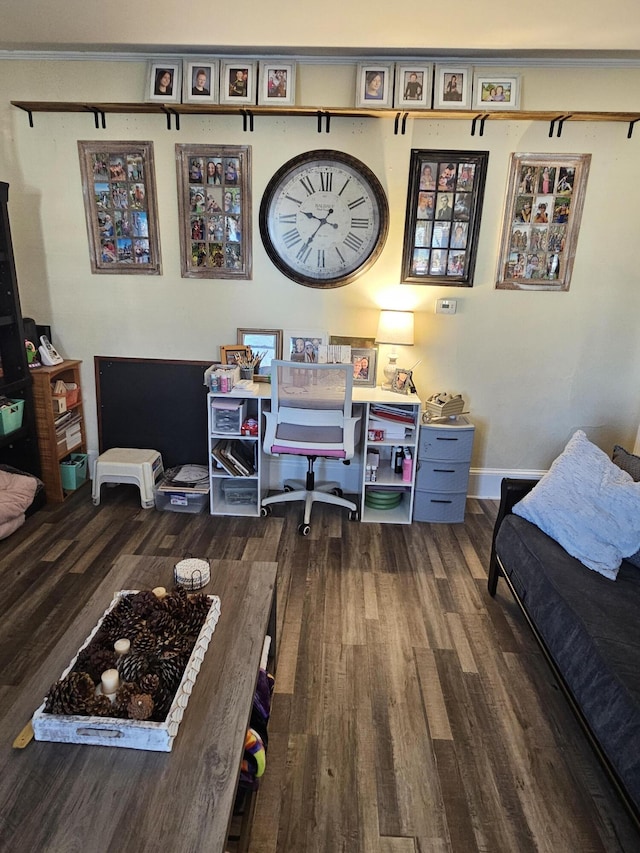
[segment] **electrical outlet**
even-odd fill
[[[436,300],[435,313],[448,314],[455,314],[457,309],[457,300],[453,299],[448,299],[445,298]]]

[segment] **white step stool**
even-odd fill
[[[101,454],[96,461],[93,479],[92,496],[93,502],[96,506],[100,504],[101,487],[103,483],[130,483],[138,486],[140,490],[142,508],[152,508],[155,504],[154,487],[156,483],[163,475],[163,464],[161,455],[158,451],[149,449],[121,448],[112,448]]]

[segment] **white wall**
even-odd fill
[[[632,447],[640,419],[640,345],[637,320],[640,298],[637,220],[640,198],[637,170],[640,129],[627,141],[627,124],[566,122],[561,139],[548,137],[548,124],[517,121],[486,122],[484,137],[471,137],[469,121],[408,121],[406,136],[393,135],[393,121],[333,118],[330,134],[317,134],[315,118],[257,118],[254,133],[243,133],[240,117],[182,117],[180,132],[168,131],[163,116],[107,115],[107,131],[95,129],[92,115],[35,113],[31,130],[25,113],[9,105],[9,99],[141,101],[145,90],[146,62],[0,61],[0,179],[10,182],[10,211],[24,315],[53,326],[56,344],[65,356],[83,359],[83,382],[91,449],[97,448],[93,355],[214,360],[220,344],[235,342],[236,327],[325,329],[336,334],[373,335],[380,307],[407,307],[416,311],[417,345],[402,355],[407,362],[421,361],[415,375],[422,396],[444,389],[464,394],[478,429],[472,466],[477,469],[533,470],[546,468],[578,426],[607,451],[615,441]],[[291,156],[320,146],[340,149],[362,159],[379,177],[387,193],[392,214],[389,238],[380,259],[366,274],[347,287],[326,291],[303,288],[281,275],[266,257],[257,228],[257,209],[269,176]],[[496,291],[494,285],[509,159],[511,152],[592,153],[592,163],[571,289],[565,293]],[[490,155],[474,288],[399,285],[409,160],[411,148],[489,149]],[[253,277],[250,282],[181,279],[174,146],[179,143],[251,144],[253,161]],[[150,140],[154,141],[163,276],[91,275],[77,149],[77,140]],[[631,109],[640,83],[640,68],[525,68],[523,107],[535,109]],[[354,64],[316,66],[299,64],[299,103],[351,103],[355,86]],[[434,315],[435,299],[446,295],[459,300],[456,316]]]

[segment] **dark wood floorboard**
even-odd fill
[[[497,502],[469,500],[464,525],[406,525],[350,524],[339,510],[321,505],[314,508],[310,537],[297,535],[300,507],[280,504],[266,520],[142,510],[136,488],[120,486],[103,490],[101,506],[94,507],[86,487],[60,507],[45,507],[0,546],[0,713],[5,714],[20,687],[41,661],[42,638],[61,639],[119,554],[264,560],[278,562],[277,626],[278,660],[266,772],[258,796],[249,853],[618,853],[638,853],[640,836],[624,813],[503,583],[495,600],[486,592],[486,571]],[[33,782],[33,796],[56,797],[56,780]],[[16,719],[16,735],[26,721]]]

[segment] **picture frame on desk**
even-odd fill
[[[319,359],[318,347],[322,345],[327,345],[328,341],[328,333],[323,331],[313,330],[284,330],[283,345],[283,359],[292,361],[318,363]]]
[[[353,386],[368,387],[376,387],[376,380],[378,353],[378,348],[373,338],[342,336],[331,335],[329,342],[329,347],[335,347],[348,348],[349,360],[354,365]],[[362,363],[364,358],[366,364]]]
[[[254,375],[254,381],[268,381],[271,373],[271,360],[282,358],[282,330],[250,329],[237,328],[238,343],[250,348],[254,355],[265,352],[257,371]]]
[[[406,395],[410,394],[414,388],[412,377],[412,370],[401,368],[396,368],[391,385],[391,390],[395,393]]]
[[[238,357],[246,358],[250,358],[250,347],[242,344],[220,345],[220,360],[223,365],[236,365]]]

